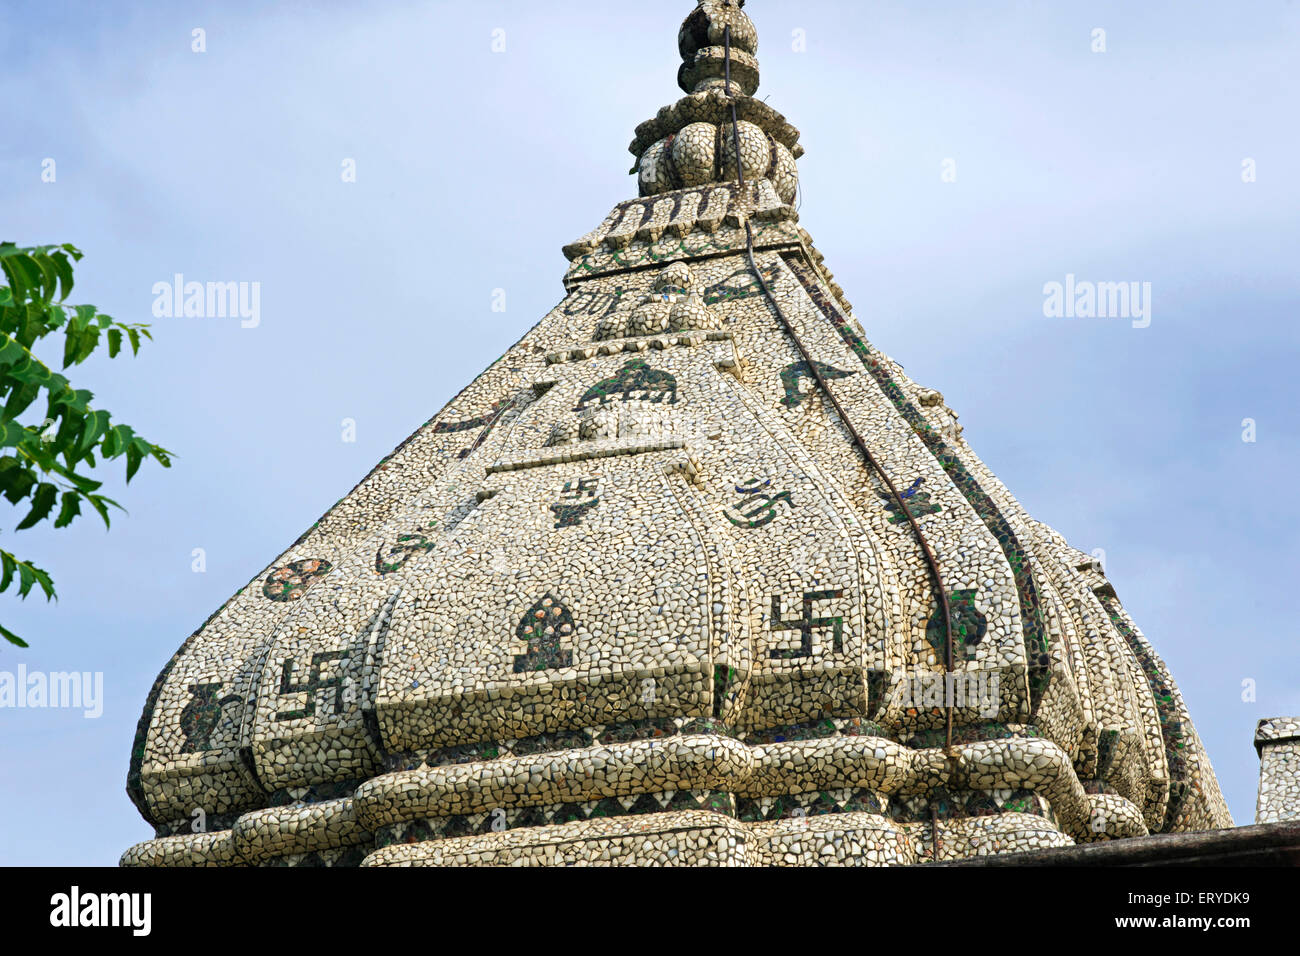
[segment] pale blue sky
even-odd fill
[[[10,1],[0,8],[0,76],[7,133],[0,142],[0,238],[27,244],[73,241],[86,251],[75,295],[126,321],[153,321],[155,340],[138,359],[92,360],[73,376],[115,414],[179,455],[170,473],[147,465],[130,488],[109,487],[129,510],[108,533],[91,518],[68,530],[3,531],[5,544],[53,572],[62,598],[55,605],[0,596],[0,619],[32,641],[27,652],[0,648],[0,670],[103,671],[106,702],[100,719],[58,710],[0,710],[0,863],[114,863],[125,846],[153,835],[123,794],[132,732],[151,682],[183,638],[561,298],[562,246],[596,226],[615,202],[636,194],[626,147],[637,124],[677,98],[675,32],[690,0],[643,3],[79,3]],[[804,132],[802,217],[873,341],[957,409],[973,447],[1029,510],[1085,551],[1103,547],[1118,594],[1175,673],[1239,824],[1252,822],[1258,767],[1251,740],[1257,718],[1300,713],[1300,675],[1292,601],[1299,513],[1291,470],[1297,466],[1300,156],[1300,4],[1293,2],[856,2],[751,0],[766,98]],[[261,282],[261,325],[244,330],[236,319],[153,319],[151,286],[179,272],[194,280]],[[1042,286],[1065,278],[1152,282],[1153,322],[1044,318]],[[207,53],[191,53],[192,28],[206,29]],[[340,441],[342,418],[357,421],[356,443]],[[192,549],[206,549],[207,573],[191,572]],[[341,182],[343,159],[357,160],[357,183]],[[57,182],[41,183],[42,159],[56,160]],[[1258,441],[1241,441],[1242,419],[1257,420]],[[1258,181],[1242,183],[1242,159],[1255,159]],[[1090,52],[1095,27],[1106,30],[1106,53]],[[507,312],[490,310],[495,288],[507,290]],[[957,182],[941,182],[941,163],[956,160]],[[506,52],[491,52],[493,29],[505,29]],[[806,53],[792,50],[793,30],[806,31]],[[1241,700],[1245,679],[1256,681],[1256,702]]]

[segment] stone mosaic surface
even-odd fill
[[[757,33],[739,3],[702,0],[679,35],[685,98],[636,130],[638,193],[568,247],[564,300],[191,635],[161,673],[147,700],[132,753],[127,791],[159,835],[124,854],[124,865],[900,865],[1232,824],[1208,761],[1169,673],[1091,560],[1030,516],[976,457],[947,401],[873,347],[793,209],[798,132],[754,94],[758,84]],[[940,565],[952,610],[953,668],[946,670],[947,629],[912,519]],[[1266,767],[1294,766],[1295,740],[1267,739]],[[852,443],[847,425],[861,435],[899,492],[897,499]],[[1294,807],[1294,773],[1269,789]],[[727,26],[731,31],[732,88],[725,87]],[[843,420],[816,384],[819,373],[843,410]],[[733,100],[739,122],[739,158],[729,128]],[[745,255],[751,236],[758,276]]]
[[[1260,721],[1255,734],[1255,743],[1261,759],[1261,771],[1255,822],[1259,824],[1300,819],[1300,718],[1273,718]]]

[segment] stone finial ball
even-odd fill
[[[699,50],[709,47],[724,45],[724,28],[731,26],[731,44],[734,49],[753,55],[757,54],[758,44],[757,30],[752,20],[742,9],[744,4],[735,0],[701,0],[697,7],[685,19],[680,28],[678,39],[679,52],[684,62],[692,62]]]

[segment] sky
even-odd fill
[[[92,303],[122,321],[151,322],[154,338],[137,357],[95,357],[70,375],[116,417],[177,454],[170,471],[147,464],[127,487],[119,463],[104,489],[127,508],[107,531],[92,514],[67,529],[12,530],[26,509],[0,524],[0,542],[53,573],[59,601],[0,595],[0,622],[29,639],[29,650],[0,647],[0,670],[102,672],[102,715],[66,709],[0,709],[0,864],[114,865],[125,847],[153,836],[123,791],[133,731],[152,680],[195,628],[562,298],[563,245],[586,233],[636,188],[627,147],[636,125],[678,98],[676,32],[690,0],[597,5],[586,2],[163,3],[7,0],[0,8],[0,78],[6,134],[0,141],[0,239],[30,245],[72,241],[84,251],[71,301]],[[1028,510],[1084,551],[1103,550],[1109,580],[1179,683],[1238,825],[1252,823],[1259,768],[1252,733],[1259,718],[1300,714],[1300,657],[1291,605],[1300,509],[1296,497],[1300,211],[1300,1],[1196,2],[750,0],[763,76],[759,94],[802,131],[800,215],[874,344],[959,412],[968,442]],[[259,283],[258,319],[154,317],[155,283],[189,280]],[[1150,283],[1150,320],[1045,316],[1045,285],[1074,281]]]

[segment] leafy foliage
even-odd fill
[[[84,474],[96,466],[96,456],[105,461],[124,457],[128,483],[148,457],[169,468],[171,453],[141,437],[127,424],[114,424],[108,411],[91,407],[92,392],[74,388],[67,378],[37,359],[32,350],[37,341],[61,331],[63,335],[62,369],[82,363],[104,344],[111,359],[117,357],[126,342],[137,355],[143,338],[152,338],[146,325],[121,323],[90,305],[64,305],[73,285],[72,264],[83,256],[72,244],[24,248],[0,242],[0,265],[6,285],[0,285],[0,446],[0,494],[15,506],[29,508],[14,530],[23,530],[52,519],[55,528],[67,527],[81,513],[84,502],[109,526],[109,509],[122,507],[98,491],[103,485]],[[0,593],[17,580],[19,597],[25,598],[38,585],[48,601],[57,597],[49,573],[0,548]],[[40,424],[23,424],[16,420],[44,395],[46,412]],[[0,624],[0,634],[12,644],[28,646],[21,638]]]

